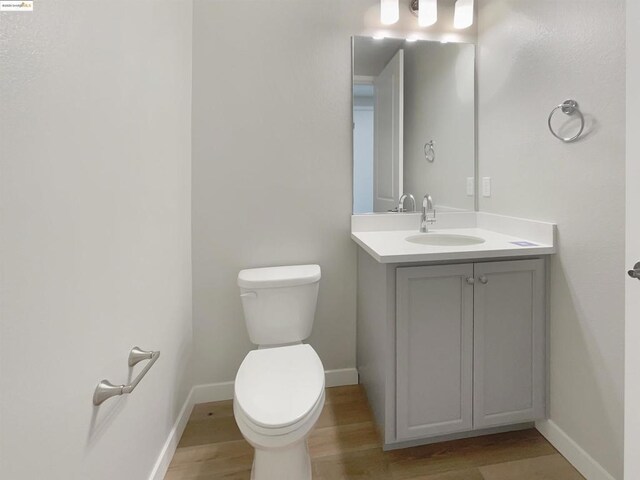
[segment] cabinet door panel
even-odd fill
[[[396,334],[397,356],[397,440],[403,440],[468,430],[472,429],[472,400],[473,286],[467,283],[467,278],[473,277],[473,265],[465,265],[397,268],[397,327]]]
[[[544,395],[545,361],[544,260],[525,260],[521,261],[475,264],[476,285],[474,295],[474,429],[530,421],[544,417],[545,410]]]

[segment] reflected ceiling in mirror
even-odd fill
[[[430,194],[438,211],[473,211],[476,205],[475,92],[475,46],[471,44],[435,42],[385,38],[354,37],[353,44],[353,173],[353,210],[354,214],[398,211],[400,197],[404,194],[415,197],[417,211],[421,208],[423,195]],[[403,204],[406,211],[412,211],[413,204],[410,198]]]

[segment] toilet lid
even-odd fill
[[[289,426],[303,419],[312,409],[320,397],[324,388],[324,370],[320,359],[311,346],[304,344],[291,346],[278,347],[252,351],[246,356],[237,373],[235,384],[235,400],[247,417],[257,425],[266,428],[280,428]]]

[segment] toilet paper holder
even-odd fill
[[[145,360],[150,361],[131,383],[127,385],[115,385],[104,378],[96,387],[93,397],[93,404],[97,406],[101,404],[108,399],[112,397],[131,393],[158,359],[160,355],[160,351],[145,351],[136,346],[131,349],[128,359],[128,365],[131,367]]]

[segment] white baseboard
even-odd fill
[[[615,480],[615,478],[610,474],[594,459],[581,447],[562,430],[556,423],[551,420],[536,421],[536,428],[565,458],[588,480]]]
[[[233,399],[234,389],[234,381],[197,385],[193,389],[193,398],[194,404],[228,400]],[[356,368],[344,368],[346,369],[329,370],[325,371],[325,383],[326,387],[332,387],[358,384],[358,374]]]
[[[354,368],[344,368],[346,369],[329,370],[325,371],[325,385],[327,388],[332,387],[344,386],[349,385],[357,385],[359,382],[358,371]]]
[[[194,388],[194,403],[196,404],[233,399],[234,391],[234,381],[229,381],[227,382],[223,382],[208,384],[196,385]]]
[[[150,475],[148,480],[163,480],[165,476],[171,461],[174,455],[178,444],[186,427],[189,418],[195,404],[194,399],[194,388],[192,388],[184,403],[182,408],[171,430],[167,439],[164,444]]]

